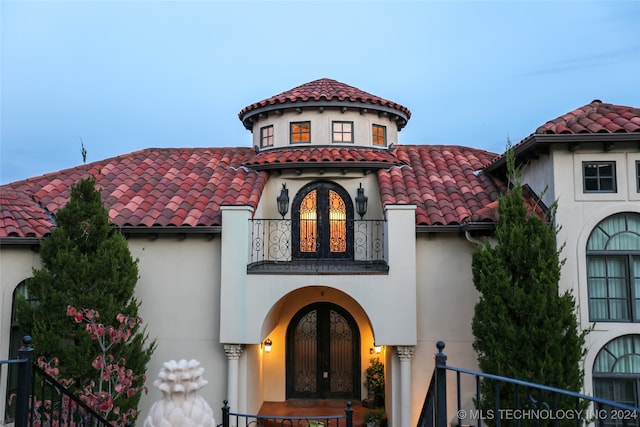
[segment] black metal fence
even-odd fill
[[[281,270],[284,265],[289,269],[303,269],[317,266],[319,260],[308,257],[296,259],[294,255],[294,243],[292,239],[292,221],[288,219],[250,219],[250,235],[251,236],[248,271],[264,270],[271,266],[277,266]],[[386,268],[385,245],[385,220],[350,220],[346,221],[347,235],[352,237],[350,242],[345,242],[348,248],[349,260],[343,260],[332,258],[328,266],[333,269],[341,269],[348,270],[356,266],[370,265],[369,269],[378,270]]]
[[[507,426],[555,426],[576,426],[595,425],[599,427],[640,427],[640,408],[608,400],[547,386],[450,366],[446,364],[447,357],[442,351],[446,345],[442,342],[437,342],[438,352],[435,356],[436,365],[418,423],[418,427],[427,427],[470,426],[481,427],[485,425],[498,427]],[[456,410],[454,418],[448,415],[447,386],[447,373],[455,374],[456,394]],[[483,404],[481,389],[483,384],[493,391],[492,405]],[[463,389],[476,389],[470,403],[463,406]]]
[[[14,395],[8,396],[15,409],[12,415],[5,414],[6,421],[13,421],[15,427],[40,427],[57,426],[61,427],[84,426],[99,427],[112,425],[56,380],[35,364],[33,360],[33,350],[29,345],[31,341],[30,337],[24,337],[25,346],[18,351],[18,358],[0,361],[0,363],[17,367],[17,387]]]
[[[235,413],[231,413],[228,405],[228,401],[225,400],[222,410],[222,422],[219,427],[353,427],[353,411],[351,402],[347,402],[347,406],[345,410],[345,415],[305,416],[286,416],[264,415],[254,415]]]

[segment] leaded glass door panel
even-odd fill
[[[287,333],[287,398],[341,398],[360,399],[359,331],[355,322],[350,314],[337,305],[329,303],[315,303],[304,308],[295,315],[290,324]]]

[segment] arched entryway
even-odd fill
[[[294,315],[287,329],[286,372],[286,390],[287,398],[317,398],[324,399],[343,398],[360,400],[360,333],[354,318],[343,308],[335,304],[327,302],[320,302],[305,306]]]

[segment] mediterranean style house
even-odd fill
[[[298,398],[362,400],[367,396],[363,374],[374,356],[385,363],[386,409],[391,427],[416,425],[434,366],[437,340],[445,341],[450,364],[471,369],[477,368],[470,325],[477,296],[471,276],[471,256],[477,246],[490,239],[496,223],[498,197],[507,187],[504,156],[465,146],[399,144],[399,134],[412,117],[407,107],[324,77],[247,106],[238,114],[242,124],[252,135],[252,147],[151,148],[0,186],[0,358],[7,359],[18,337],[12,335],[12,303],[39,262],[38,245],[55,225],[55,213],[68,199],[70,186],[85,175],[95,175],[114,228],[126,235],[132,255],[139,260],[140,276],[136,291],[149,333],[159,343],[147,372],[152,379],[167,360],[198,359],[210,384],[201,393],[214,409],[227,399],[233,411],[256,414],[264,403]],[[559,243],[564,244],[561,290],[572,289],[580,308],[577,313],[582,328],[594,327],[586,343],[584,392],[639,406],[640,398],[640,108],[612,105],[597,100],[544,124],[513,147],[518,161],[526,166],[522,181],[543,206],[558,201]],[[154,388],[142,401],[143,416],[160,394]],[[4,397],[8,385],[3,379],[0,391]]]

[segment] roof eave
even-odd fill
[[[526,138],[521,142],[514,146],[514,154],[518,157],[532,149],[537,145],[557,143],[583,143],[606,142],[640,142],[640,133],[598,133],[570,134],[533,134]],[[491,173],[505,166],[506,162],[506,158],[503,154],[499,159],[482,169],[487,173]]]
[[[398,164],[387,162],[307,162],[302,161],[298,162],[278,163],[273,163],[253,165],[247,165],[245,166],[257,171],[294,169],[346,169],[358,169],[369,170],[386,169],[397,165]]]
[[[207,235],[220,234],[222,230],[222,226],[150,226],[152,227],[144,226],[134,226],[129,225],[125,226],[115,226],[114,228],[123,234],[128,235],[167,235],[171,234],[176,235]]]
[[[43,238],[33,237],[0,237],[0,247],[7,246],[39,246]]]
[[[446,225],[416,225],[416,233],[457,233],[467,231],[493,231],[495,228],[495,222],[467,222],[469,223]]]
[[[383,105],[357,101],[337,100],[312,100],[310,101],[287,101],[282,103],[270,104],[255,108],[244,114],[240,119],[247,130],[251,130],[253,126],[252,118],[256,116],[274,111],[280,110],[302,108],[340,108],[344,107],[349,108],[360,109],[361,113],[369,112],[369,110],[380,113],[386,113],[396,118],[399,131],[407,124],[409,119],[408,115],[399,109]]]

